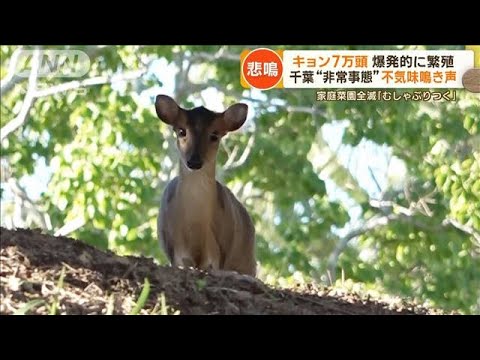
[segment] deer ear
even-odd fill
[[[159,119],[166,123],[170,125],[174,125],[176,123],[178,115],[180,109],[176,102],[170,97],[166,95],[159,95],[156,97],[155,106],[156,112]]]
[[[234,131],[238,129],[243,125],[246,120],[247,115],[248,111],[248,106],[242,103],[238,103],[229,107],[223,114],[223,119],[226,131]]]

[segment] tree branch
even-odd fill
[[[397,219],[402,215],[396,214],[392,214],[380,217],[376,216],[370,219],[361,227],[351,231],[338,242],[334,250],[330,256],[328,262],[328,269],[333,282],[336,278],[336,267],[338,262],[338,258],[345,248],[350,241],[378,227],[385,226],[391,221]]]
[[[35,97],[38,98],[48,96],[67,91],[81,88],[99,85],[107,84],[111,84],[122,81],[127,81],[134,80],[140,77],[147,72],[147,68],[143,69],[119,74],[110,75],[106,76],[101,76],[90,78],[80,81],[73,81],[43,89],[36,92]]]
[[[40,50],[35,50],[32,58],[32,62],[31,71],[29,76],[27,92],[24,99],[21,109],[17,117],[12,120],[3,127],[0,132],[0,142],[4,139],[11,133],[21,126],[22,126],[26,119],[33,104],[35,96],[37,83],[39,66],[40,58]]]
[[[1,82],[0,92],[2,97],[11,91],[16,85],[21,83],[27,79],[24,77],[20,77],[15,75],[16,70],[16,66],[18,62],[18,57],[20,53],[21,48],[18,48],[14,53],[10,61],[9,70],[7,76]],[[96,58],[106,46],[88,46],[85,51],[90,60]],[[60,67],[65,63],[66,59],[65,59],[58,65]],[[53,72],[55,69],[49,69],[47,75]]]
[[[273,104],[270,102],[265,102],[264,100],[245,96],[241,93],[237,91],[224,89],[222,92],[227,95],[237,97],[235,98],[246,100],[257,104],[263,108],[267,108],[272,107],[284,109],[286,112],[293,113],[305,113],[309,114],[314,115],[326,116],[326,112],[320,109],[315,106],[291,106],[287,104]],[[223,87],[223,85],[218,83],[214,80],[210,80],[204,83],[189,83],[189,90],[193,93],[199,93],[202,91],[211,87],[219,89]]]
[[[233,149],[223,167],[225,169],[229,168],[233,162],[234,162],[237,155],[239,148],[237,144]]]
[[[314,106],[309,107],[307,106],[295,106],[281,105],[271,104],[268,106],[274,106],[278,107],[283,108],[288,112],[306,113],[314,115],[320,115],[324,116],[326,115],[325,111],[319,109]]]
[[[471,227],[464,225],[453,219],[446,218],[441,224],[445,226],[450,225],[463,232],[472,236],[476,241],[478,246],[480,246],[480,233]]]
[[[0,93],[2,97],[6,95],[8,93],[18,84],[24,81],[25,79],[24,77],[20,77],[16,75],[15,75],[9,80],[2,80],[1,83]]]
[[[7,183],[13,193],[21,202],[25,202],[29,204],[31,209],[36,216],[39,221],[42,228],[49,231],[52,229],[50,218],[47,214],[39,210],[37,204],[30,199],[23,188],[20,185],[17,180],[12,177],[7,179]]]
[[[239,160],[233,161],[233,160],[236,155],[236,151],[237,147],[234,148],[234,150],[229,158],[225,164],[223,168],[224,171],[229,171],[233,169],[237,168],[243,165],[246,161],[253,147],[254,143],[254,135],[251,135],[244,150],[242,154],[238,159]],[[232,159],[232,161],[229,160]]]
[[[184,69],[183,63],[185,59],[185,53],[180,53],[182,54],[177,54],[174,60],[175,65],[179,69],[175,76],[175,83],[174,96],[180,103],[184,101],[187,97],[187,85],[189,82],[188,73],[186,76],[185,73],[186,69]]]
[[[54,233],[54,236],[66,236],[75,231],[84,225],[85,225],[85,221],[83,217],[78,217],[70,221],[65,224],[59,229]]]
[[[378,180],[377,180],[375,175],[371,167],[369,166],[368,165],[368,169],[370,176],[374,182],[377,189],[379,193],[383,193],[383,192],[380,185],[379,184]]]
[[[406,208],[393,202],[394,201],[378,200],[373,199],[369,201],[370,206],[371,206],[380,210],[384,213],[390,213],[383,209],[384,208],[391,208],[392,210],[397,212],[406,216],[412,216],[416,215],[415,208],[409,207],[411,208]]]
[[[13,88],[16,84],[23,79],[15,75],[19,56],[23,47],[22,45],[16,49],[12,55],[6,77],[1,81],[0,92],[2,96]]]
[[[226,60],[236,61],[240,62],[240,54],[238,54],[230,53],[226,51],[226,47],[222,46],[215,54],[204,52],[198,52],[193,55],[190,57],[190,61],[194,62],[198,60],[205,60],[209,61]]]
[[[40,90],[36,90],[37,76],[32,77],[36,72],[34,69],[38,70],[38,60],[36,66],[34,60],[32,60],[32,71],[30,75],[31,79],[24,101],[22,108],[18,116],[5,125],[1,130],[0,141],[6,138],[11,133],[23,125],[30,109],[36,99],[80,88],[106,84],[112,84],[117,82],[134,80],[146,73],[147,68],[134,71],[106,76],[101,76],[90,78],[80,81],[72,81]]]
[[[349,241],[374,229],[377,227],[386,225],[392,221],[399,221],[403,223],[412,225],[420,230],[431,232],[445,232],[451,226],[472,237],[476,246],[480,248],[480,233],[471,227],[464,225],[453,219],[445,219],[438,226],[426,224],[414,216],[419,215],[426,216],[420,212],[417,205],[409,209],[401,206],[391,201],[386,201],[370,200],[370,205],[382,211],[385,215],[381,217],[374,217],[369,220],[360,228],[353,230],[340,240],[330,256],[328,263],[328,268],[333,280],[335,280],[336,272],[336,268],[339,256],[343,252]],[[384,208],[391,208],[395,213],[390,213]]]

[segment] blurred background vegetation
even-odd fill
[[[229,186],[247,207],[254,219],[257,231],[257,249],[261,278],[269,282],[297,280],[322,282],[328,284],[347,280],[370,290],[407,297],[449,310],[456,309],[466,313],[480,313],[480,96],[458,89],[456,102],[339,102],[317,103],[314,90],[273,89],[263,92],[242,89],[239,79],[239,53],[248,46],[81,46],[47,47],[51,49],[80,49],[91,58],[90,72],[78,80],[52,76],[19,78],[9,69],[20,66],[12,56],[17,46],[1,46],[1,223],[7,227],[40,227],[50,234],[71,236],[120,254],[142,254],[166,263],[156,238],[156,219],[160,198],[165,185],[177,173],[177,158],[170,130],[155,116],[153,101],[158,93],[174,96],[183,107],[203,106],[218,111],[235,102],[244,101],[250,105],[249,118],[242,130],[226,138],[219,153],[218,178]],[[268,46],[272,48],[333,49],[329,47]],[[381,49],[422,49],[426,47],[389,46]],[[336,49],[373,49],[381,47],[343,46]],[[434,48],[464,49],[450,46]]]

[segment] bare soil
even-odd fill
[[[404,301],[389,304],[361,298],[351,294],[336,294],[332,291],[312,284],[292,289],[277,289],[266,285],[257,279],[233,273],[208,273],[197,270],[159,266],[151,258],[118,256],[111,252],[105,252],[74,239],[63,237],[55,237],[43,234],[38,231],[18,229],[14,231],[1,228],[0,245],[0,314],[24,313],[34,314],[131,314],[139,301],[137,310],[139,314],[283,314],[301,315],[360,314],[427,314],[440,313],[409,304]],[[141,304],[139,299],[146,278],[150,285],[145,303]]]

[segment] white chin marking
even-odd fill
[[[185,168],[186,168],[188,172],[193,172],[194,170],[188,167],[188,166],[184,161],[183,164]]]

